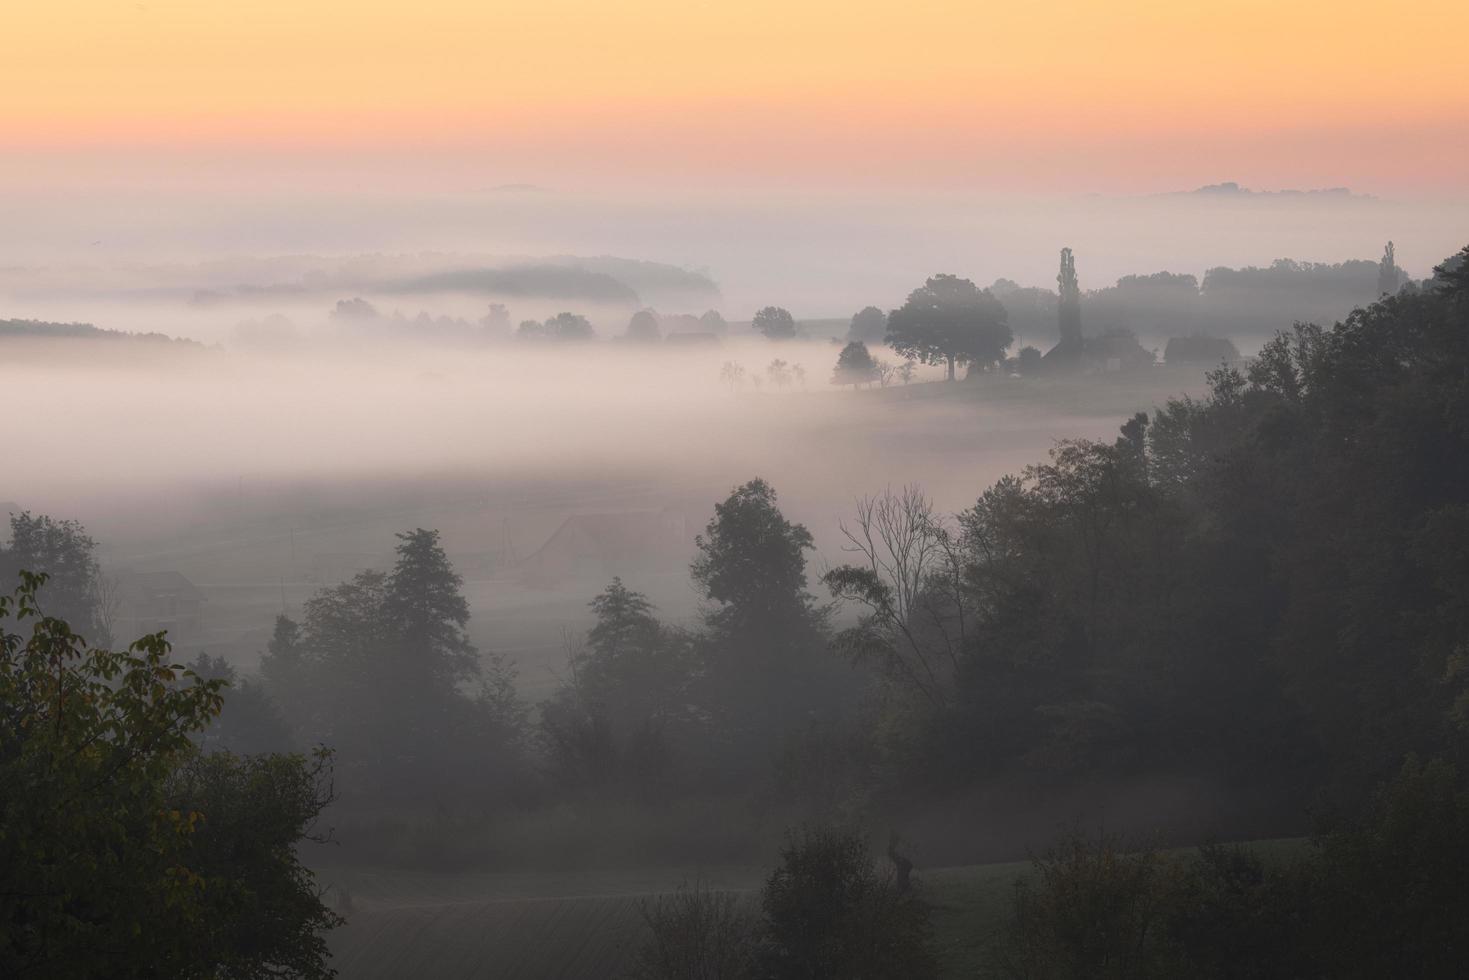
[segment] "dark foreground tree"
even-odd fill
[[[325,977],[331,974],[320,932],[338,921],[320,903],[309,872],[298,862],[295,849],[327,801],[322,757],[315,766],[298,756],[271,756],[243,763],[229,755],[199,757],[191,740],[220,709],[222,681],[206,681],[169,662],[169,647],[160,634],[141,638],[123,653],[88,647],[64,620],[40,615],[36,593],[45,578],[23,573],[15,595],[0,597],[0,945],[0,977]],[[10,622],[30,629],[11,633]]]
[[[902,308],[892,311],[888,319],[887,342],[901,356],[930,364],[947,364],[947,380],[954,380],[956,364],[972,364],[987,367],[1003,360],[1005,350],[1013,340],[1004,306],[987,290],[980,290],[969,280],[942,273],[928,279],[924,286],[912,291]]]

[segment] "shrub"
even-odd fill
[[[1034,879],[1018,881],[1008,944],[1003,954],[1010,975],[1027,980],[1120,980],[1170,976],[1161,930],[1162,913],[1178,871],[1174,865],[1151,848],[1126,853],[1117,838],[1105,834],[1094,840],[1074,833],[1034,861]]]
[[[1464,869],[1469,866],[1469,796],[1453,765],[1441,760],[1423,762],[1411,757],[1392,781],[1381,788],[1360,818],[1331,827],[1316,840],[1318,855],[1311,886],[1314,958],[1325,966],[1321,974],[1340,978],[1394,976],[1425,978],[1461,977],[1469,957],[1469,892],[1463,884]]]
[[[743,980],[755,977],[759,922],[751,904],[732,892],[713,890],[696,881],[670,894],[661,895],[643,904],[642,914],[650,935],[635,957],[629,976],[638,980]]]
[[[791,833],[781,854],[781,865],[770,875],[761,896],[765,919],[764,970],[766,977],[811,980],[878,980],[883,977],[915,980],[936,975],[936,963],[928,948],[930,910],[891,868],[877,868],[864,838],[855,833],[819,827]]]

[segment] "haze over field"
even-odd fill
[[[1469,7],[1460,2],[1055,0],[1044,4],[623,0],[46,0],[0,16],[0,978],[624,978],[632,980],[1460,979],[1469,936],[1469,323]]]

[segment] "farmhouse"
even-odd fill
[[[579,514],[568,517],[536,552],[518,566],[525,583],[538,587],[549,587],[569,579],[584,577],[608,577],[635,571],[672,570],[688,560],[689,544],[684,517],[679,509]]]
[[[206,600],[202,591],[176,570],[153,572],[124,572],[119,574],[117,595],[119,604],[117,620],[119,635],[130,637],[167,630],[172,641],[187,640],[197,637],[201,630],[203,606]]]

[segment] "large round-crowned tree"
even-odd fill
[[[924,285],[911,293],[902,307],[893,311],[888,318],[887,343],[900,355],[930,364],[947,364],[947,379],[953,381],[957,364],[977,364],[987,368],[1003,360],[1005,350],[1013,341],[1004,306],[988,289],[981,290],[970,280],[946,274],[930,277]]]

